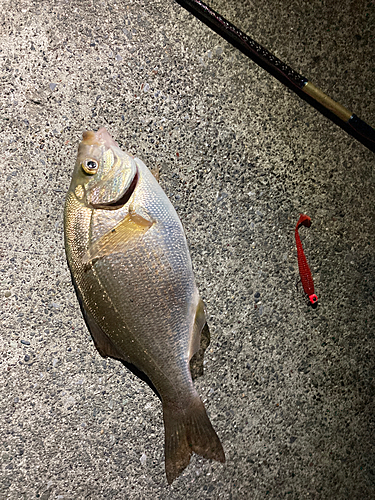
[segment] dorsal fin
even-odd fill
[[[196,311],[192,337],[189,350],[190,370],[192,378],[194,379],[203,374],[203,368],[204,354],[210,342],[210,334],[205,315],[205,307],[203,302],[200,298],[196,310]]]
[[[200,346],[201,333],[204,326],[206,322],[205,313],[205,307],[202,299],[200,299],[196,308],[193,332],[190,344],[189,351],[189,361],[195,353],[199,350]]]

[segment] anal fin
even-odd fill
[[[86,310],[82,303],[81,309],[84,319],[92,337],[96,348],[102,357],[111,357],[121,361],[130,362],[129,358],[119,351],[111,340],[96,322],[94,318],[91,313]]]
[[[130,362],[128,358],[122,353],[118,350],[110,339],[100,327],[91,313],[86,309],[80,292],[72,273],[71,274],[72,283],[74,287],[81,311],[87,327],[93,339],[95,346],[102,357],[112,357],[121,361]]]
[[[119,361],[136,376],[148,384],[153,392],[161,399],[161,397],[157,390],[147,375],[130,361],[130,359],[122,351],[118,350],[114,344],[96,322],[93,316],[87,311],[85,307],[77,286],[73,277],[72,280],[76,293],[84,320],[94,342],[96,348],[101,356],[105,358],[110,357]]]

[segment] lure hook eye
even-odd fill
[[[316,294],[313,294],[309,296],[309,299],[312,305],[313,303],[313,305],[316,304],[318,302],[318,298]]]

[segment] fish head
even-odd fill
[[[78,153],[70,187],[70,191],[87,206],[94,208],[117,208],[124,205],[129,197],[129,191],[133,190],[137,174],[137,168],[133,157],[122,151],[119,146],[112,138],[105,128],[101,128],[97,132],[89,131],[84,132],[82,140],[78,148]]]

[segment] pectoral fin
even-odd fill
[[[140,238],[154,224],[153,220],[144,217],[136,211],[130,211],[122,221],[98,240],[91,245],[83,257],[83,263],[86,264],[95,259],[97,259],[111,254],[124,252]]]

